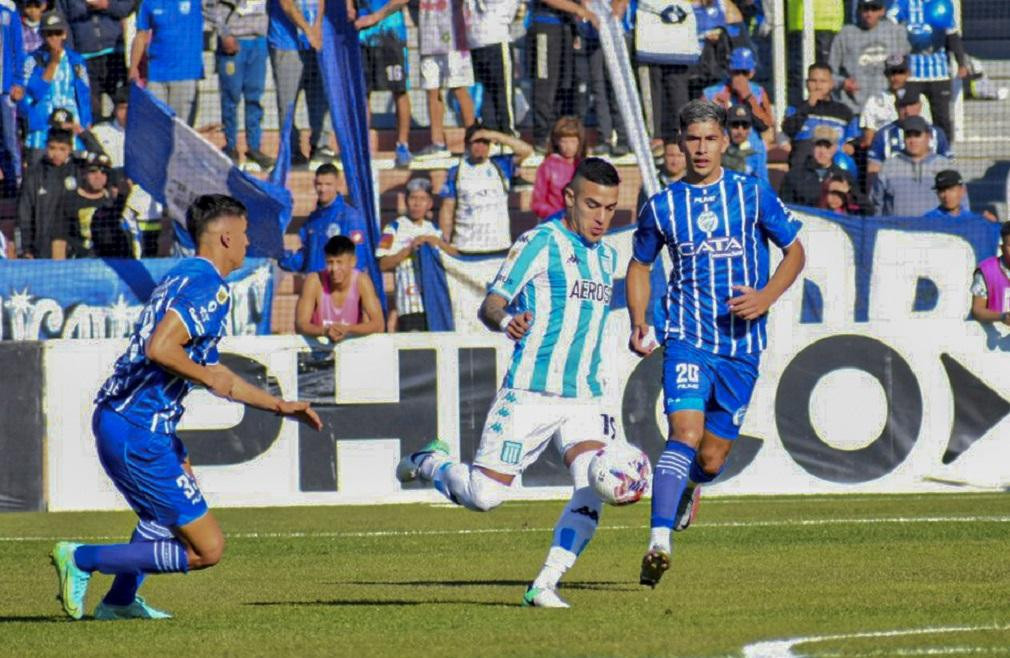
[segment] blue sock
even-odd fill
[[[75,550],[74,560],[78,567],[86,571],[97,571],[108,574],[163,573],[188,571],[188,557],[184,545],[176,539],[147,542],[110,545],[82,545]]]
[[[716,473],[711,474],[703,470],[696,456],[691,465],[689,475],[690,481],[695,484],[707,484],[716,478],[722,472],[723,468],[720,468]]]
[[[141,570],[131,573],[118,573],[103,601],[107,605],[126,606],[133,602],[140,587],[144,581],[145,575]],[[152,521],[140,520],[131,537],[130,544],[141,543],[148,543],[163,539],[170,539],[174,536],[168,528]]]
[[[664,451],[657,462],[653,479],[652,509],[650,523],[653,528],[660,527],[673,528],[678,503],[687,483],[691,466],[697,451],[685,443],[674,440],[668,440]]]

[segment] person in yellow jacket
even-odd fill
[[[845,3],[841,0],[813,0],[813,21],[815,36],[814,56],[817,63],[827,63],[833,40],[844,24],[845,12]],[[805,22],[804,8],[805,0],[785,0],[786,8],[787,53],[802,53],[802,34]],[[794,106],[802,100],[803,84],[801,79],[803,64],[799,56],[789,57],[788,68],[789,92],[789,104]]]

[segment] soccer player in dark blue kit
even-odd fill
[[[739,432],[757,379],[760,354],[767,342],[765,325],[768,309],[792,284],[805,264],[804,249],[796,237],[801,226],[763,180],[722,168],[720,159],[728,146],[724,109],[706,100],[695,100],[685,105],[680,114],[681,146],[687,161],[686,175],[651,198],[640,213],[626,280],[628,305],[632,326],[630,348],[644,357],[654,348],[645,315],[650,299],[650,269],[663,247],[671,255],[672,267],[656,333],[664,346],[664,409],[669,421],[668,440],[654,471],[650,545],[642,563],[640,583],[654,587],[669,567],[672,552],[671,529],[686,529],[694,515],[701,486],[718,476]],[[769,240],[783,251],[783,259],[773,274],[769,276]]]
[[[129,544],[87,545],[59,541],[50,554],[59,579],[60,597],[65,612],[74,619],[81,619],[89,578],[94,571],[116,575],[112,588],[95,610],[96,619],[165,618],[171,615],[150,606],[135,594],[147,573],[183,572],[211,567],[221,559],[225,541],[217,521],[210,511],[190,468],[186,450],[174,431],[184,409],[181,401],[194,386],[203,386],[217,396],[297,419],[318,430],[323,424],[307,402],[284,401],[243,380],[219,362],[217,344],[224,333],[230,306],[230,292],[224,277],[242,265],[248,246],[246,208],[239,202],[225,195],[205,195],[197,198],[187,211],[187,228],[197,246],[197,257],[182,260],[162,280],[143,309],[126,351],[116,362],[115,369],[98,394],[92,421],[98,455],[106,472],[140,518]]]

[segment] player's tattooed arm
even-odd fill
[[[508,300],[496,294],[488,294],[482,304],[478,313],[480,319],[490,330],[505,333],[513,340],[519,340],[528,332],[533,323],[533,314],[528,311],[513,316],[506,311]]]
[[[759,290],[746,286],[733,286],[739,295],[730,299],[729,304],[730,310],[738,317],[745,320],[754,320],[762,316],[794,282],[805,265],[805,251],[799,240],[795,241],[784,249],[784,257],[765,287]]]

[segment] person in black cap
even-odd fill
[[[947,136],[942,129],[931,124],[921,116],[924,97],[914,90],[907,90],[896,98],[896,110],[899,118],[877,132],[867,152],[867,173],[872,174],[878,173],[883,162],[904,148],[904,137],[901,126],[903,120],[912,117],[921,118],[929,131],[932,151],[953,159],[954,154]]]
[[[899,120],[896,103],[906,92],[909,75],[908,55],[892,54],[887,57],[884,64],[884,74],[887,80],[887,88],[867,98],[860,115],[860,127],[863,132],[862,147],[868,149],[876,133],[892,122]],[[932,124],[932,115],[928,98],[921,96],[922,106],[920,115]]]
[[[768,178],[767,163],[767,152],[763,140],[753,131],[754,120],[749,108],[743,105],[737,105],[729,108],[727,112],[727,128],[730,138],[730,144],[722,159],[723,166],[729,169],[757,177],[767,182]]]
[[[96,216],[103,214],[117,215],[113,207],[116,198],[115,189],[109,187],[109,174],[112,161],[103,153],[85,153],[79,160],[78,178],[76,188],[64,190],[63,213],[60,237],[53,247],[54,258],[85,258],[94,256],[93,228]]]
[[[937,173],[934,179],[933,189],[940,204],[935,208],[925,213],[923,217],[967,219],[982,219],[995,222],[997,218],[977,214],[971,211],[966,203],[967,191],[962,176],[957,170],[946,169]]]
[[[932,183],[936,175],[944,170],[953,168],[955,161],[932,151],[930,126],[921,116],[910,116],[900,123],[904,138],[904,148],[885,161],[872,187],[871,199],[878,215],[909,217],[919,217],[933,207]]]
[[[92,122],[89,80],[85,61],[77,52],[65,47],[68,27],[63,15],[50,10],[43,15],[40,28],[43,38],[43,45],[28,58],[26,65],[27,88],[22,106],[25,110],[28,123],[26,147],[30,149],[44,149],[46,145],[51,116],[54,110],[61,108],[68,110],[73,120],[74,131],[89,128]],[[83,149],[83,143],[77,142],[76,148]]]

